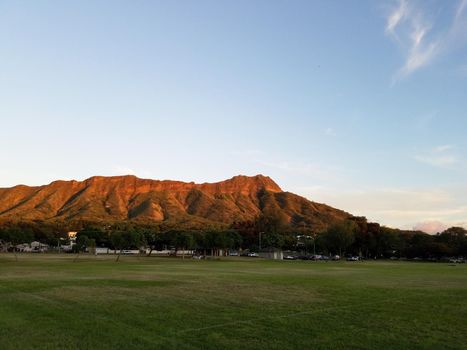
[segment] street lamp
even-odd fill
[[[316,257],[316,247],[315,243],[316,241],[316,233],[313,233],[312,235],[313,239],[313,244],[314,254]]]

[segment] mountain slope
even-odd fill
[[[261,175],[251,177],[237,176],[221,182],[197,184],[176,181],[140,179],[134,176],[93,177],[81,182],[77,181],[56,181],[44,186],[30,187],[22,185],[9,188],[0,188],[0,220],[76,220],[99,221],[142,220],[148,221],[181,220],[185,221],[198,220],[228,224],[238,221],[252,220],[265,211],[276,210],[292,224],[304,223],[320,227],[324,227],[334,222],[349,218],[349,214],[323,204],[315,203],[297,195],[283,191],[271,178]]]

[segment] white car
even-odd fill
[[[251,252],[246,255],[249,257],[259,257],[258,253],[252,252]]]
[[[285,260],[296,260],[297,258],[296,256],[288,255],[287,255],[282,258]]]
[[[345,260],[350,261],[358,261],[360,260],[359,257],[355,256],[350,256],[352,257],[349,257]]]

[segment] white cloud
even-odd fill
[[[448,228],[448,225],[439,221],[424,221],[416,224],[412,229],[417,230],[432,234],[441,232]]]
[[[408,13],[408,9],[407,2],[403,0],[399,0],[399,6],[388,16],[386,29],[386,33],[391,33],[389,34],[395,35],[395,29],[400,22],[406,17]]]
[[[254,149],[250,150],[244,150],[232,151],[229,153],[233,156],[242,158],[243,161],[252,164],[256,172],[259,170],[265,174],[269,174],[274,177],[287,176],[285,177],[294,176],[302,180],[305,178],[309,181],[325,180],[328,181],[338,179],[342,174],[343,170],[340,168],[316,162],[310,162],[305,159],[283,160],[282,156],[275,156],[263,151]]]
[[[460,46],[463,46],[467,40],[467,19],[465,15],[467,11],[467,0],[461,0],[456,7],[449,24],[443,27],[442,21],[437,20],[437,16],[433,14],[430,16],[426,10],[427,7],[425,1],[414,1],[408,2],[404,0],[399,0],[391,12],[387,15],[385,33],[397,41],[403,51],[405,56],[405,62],[398,70],[393,78],[394,83],[408,76],[414,72],[429,65],[439,56],[447,53]],[[446,2],[440,4],[445,5],[450,3]]]
[[[461,0],[458,7],[456,11],[456,14],[455,18],[456,24],[459,23],[459,22],[467,9],[467,0]]]
[[[414,159],[420,162],[428,164],[437,167],[443,167],[455,164],[459,161],[457,157],[453,155],[417,155],[413,157],[415,158]]]
[[[459,163],[459,157],[455,154],[449,151],[453,150],[453,145],[440,145],[425,153],[416,155],[413,157],[416,161],[427,164],[437,167],[445,167],[453,165]]]
[[[434,148],[434,151],[439,153],[444,152],[453,148],[453,146],[449,144],[445,144],[447,145],[441,145]]]
[[[401,68],[396,76],[396,80],[409,75],[413,72],[419,69],[428,64],[433,60],[437,53],[436,51],[438,48],[438,43],[434,42],[423,45],[419,45],[423,39],[424,34],[420,33],[413,33],[414,37],[412,46],[406,59],[405,65]],[[417,45],[417,40],[419,42]]]
[[[292,189],[293,192],[303,195],[311,200],[324,203],[360,216],[365,216],[370,220],[392,227],[404,229],[411,229],[420,223],[437,221],[449,226],[459,226],[467,223],[467,207],[464,202],[467,192],[467,187],[423,188],[417,189],[395,188],[387,188],[383,189],[371,188],[349,189],[338,189],[329,187],[315,186],[313,187],[305,187]]]

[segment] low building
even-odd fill
[[[259,257],[267,259],[278,260],[283,260],[283,252],[281,249],[273,248],[270,248],[266,249],[262,249],[259,253]]]
[[[34,241],[30,243],[30,246],[32,250],[32,252],[44,252],[48,251],[49,247],[49,245],[36,241]]]

